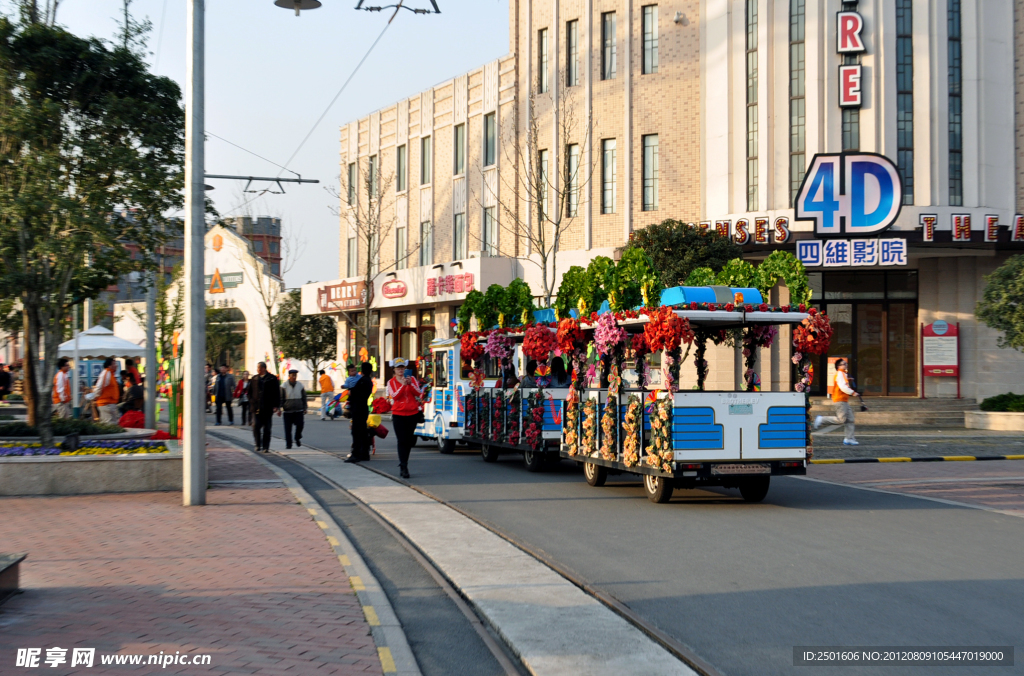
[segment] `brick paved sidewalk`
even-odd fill
[[[813,465],[808,468],[808,477],[889,491],[932,497],[985,507],[1024,517],[1024,460],[1013,461],[990,461]]]
[[[69,662],[56,669],[43,665],[42,674],[125,674],[381,674],[381,664],[360,605],[341,566],[317,525],[281,483],[213,484],[206,507],[182,508],[180,492],[0,499],[0,542],[5,552],[29,552],[22,566],[22,587],[28,590],[0,607],[0,674],[35,674],[36,670],[15,668],[16,648],[52,648],[97,648],[95,667],[68,669]],[[210,440],[210,481],[257,481],[277,478],[249,454]],[[99,665],[100,654],[154,654],[211,653],[211,666],[132,667]]]

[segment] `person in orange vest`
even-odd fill
[[[851,386],[847,373],[848,365],[845,359],[838,359],[835,364],[836,370],[832,385],[832,399],[835,406],[836,416],[817,416],[814,423],[814,430],[818,429],[825,423],[836,426],[845,425],[845,432],[844,445],[859,445],[854,436],[855,425],[854,420],[854,414],[849,402],[850,396],[860,396]]]
[[[107,358],[104,363],[104,368],[90,394],[86,395],[87,399],[95,403],[99,413],[99,422],[115,424],[119,417],[118,405],[121,397],[115,374],[117,363],[113,358]]]
[[[71,412],[71,390],[68,372],[70,369],[70,364],[68,358],[60,358],[57,363],[58,369],[54,377],[52,396],[54,415],[60,418],[70,418]]]
[[[334,392],[334,383],[332,377],[326,374],[325,370],[319,370],[319,386],[321,394],[320,399],[321,399],[320,416],[320,420],[326,420],[326,415],[328,402],[333,398]]]

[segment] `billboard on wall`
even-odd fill
[[[359,310],[366,308],[368,300],[372,305],[373,297],[372,286],[368,294],[365,280],[358,280],[337,280],[303,285],[301,292],[301,313],[306,315]]]
[[[901,211],[903,198],[900,174],[895,164],[885,156],[873,153],[851,152],[847,153],[817,154],[813,158],[794,203],[795,221],[813,221],[815,235],[821,238],[875,235],[888,229],[895,223]]]

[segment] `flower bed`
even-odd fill
[[[0,442],[0,457],[27,456],[73,456],[96,455],[113,455],[157,453],[168,453],[169,449],[165,443],[157,441],[135,440],[96,440],[86,442],[83,446],[74,451],[63,450],[59,447],[45,447],[40,443]]]

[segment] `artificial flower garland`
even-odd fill
[[[591,398],[584,401],[582,407],[582,424],[583,430],[580,454],[586,456],[592,455],[596,444],[597,418],[597,411],[598,405],[596,400]]]
[[[575,456],[579,451],[578,439],[579,431],[579,426],[580,406],[579,397],[575,388],[575,379],[570,385],[569,392],[565,401],[565,408],[563,430],[564,441],[568,455],[571,457]]]
[[[639,465],[639,451],[640,441],[639,428],[642,410],[641,399],[635,394],[631,394],[628,401],[623,423],[623,462],[627,468]]]
[[[674,455],[671,438],[673,399],[671,395],[657,400],[652,404],[650,416],[651,426],[651,443],[648,447],[645,459],[648,466],[667,472],[671,472]]]
[[[528,417],[524,419],[525,424],[524,434],[526,442],[532,450],[539,451],[543,443],[543,439],[542,435],[544,420],[544,396],[542,390],[536,390],[528,395],[527,404]]]
[[[526,330],[522,346],[523,353],[529,358],[541,362],[546,363],[550,358],[551,353],[557,348],[558,344],[555,334],[547,326],[541,325],[535,325]]]

